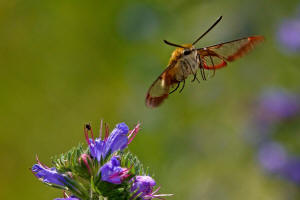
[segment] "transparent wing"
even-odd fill
[[[175,83],[174,78],[173,80],[172,70],[173,66],[170,66],[156,79],[150,87],[147,93],[146,98],[146,106],[151,107],[156,107],[160,105],[168,96],[169,94],[170,88],[174,87]]]
[[[206,80],[208,77],[208,79],[214,76],[215,74],[215,70],[226,66],[227,64],[227,62],[223,59],[216,55],[215,56],[210,54],[211,55],[205,56],[200,56],[201,59],[200,60],[202,68],[200,66],[200,70],[203,80]]]
[[[259,36],[254,36],[252,37],[244,38],[228,42],[215,45],[204,48],[198,49],[198,53],[200,56],[202,64],[204,69],[213,70],[221,68],[226,66],[227,62],[231,62],[241,57],[247,53],[258,43],[263,41],[265,37]]]

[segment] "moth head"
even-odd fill
[[[182,45],[183,47],[181,50],[182,55],[186,56],[189,55],[197,49],[191,44],[185,44],[187,45]]]

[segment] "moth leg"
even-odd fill
[[[176,91],[179,87],[181,82],[178,82],[178,83],[175,89],[169,93],[169,95]]]
[[[184,77],[185,74],[182,67],[181,68],[182,74],[182,78],[181,82],[183,82],[183,85],[179,92],[180,93],[181,93],[185,86],[185,75]],[[182,66],[186,65],[185,64],[185,62],[182,62]]]
[[[215,75],[215,66],[213,60],[211,56],[209,56],[210,58],[210,60],[213,66],[213,75],[210,77],[214,77]]]
[[[206,79],[205,73],[202,61],[199,55],[197,55],[197,58],[199,62],[199,67],[201,74],[203,80],[207,80]]]
[[[196,79],[198,83],[200,83],[199,79],[197,77],[197,70],[194,75],[194,77],[192,81],[190,82],[194,82]]]
[[[191,71],[191,72],[194,76],[193,80],[190,82],[194,82],[195,80],[199,81],[197,82],[200,83],[199,79],[197,77],[197,71],[194,73],[190,64],[188,61],[188,59],[187,61],[186,58],[184,63],[189,66],[189,67]]]
[[[185,79],[183,79],[183,85],[179,92],[180,93],[181,93],[185,86]]]

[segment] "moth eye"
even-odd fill
[[[186,48],[183,52],[184,55],[189,55],[191,52],[191,50],[187,49]]]

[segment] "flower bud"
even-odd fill
[[[132,179],[133,184],[132,182],[131,192],[135,192],[135,194],[133,194],[133,197],[138,197],[143,200],[153,199],[156,198],[161,199],[161,197],[167,196],[171,196],[174,194],[155,194],[159,191],[160,187],[158,187],[154,192],[153,189],[156,184],[155,180],[149,176],[137,176]]]
[[[91,172],[92,165],[92,161],[91,157],[87,154],[86,155],[85,153],[81,155],[79,159],[79,161],[80,165],[81,165],[88,169],[89,174],[91,174],[92,170]]]

